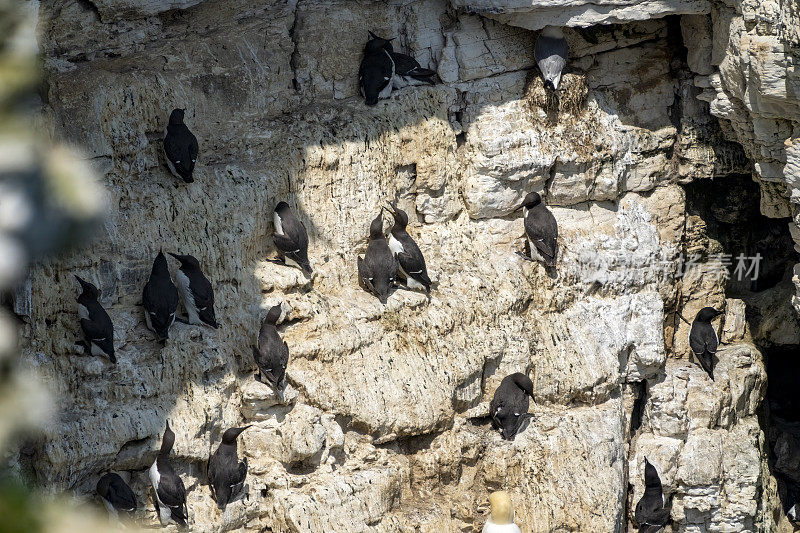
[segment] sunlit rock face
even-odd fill
[[[681,253],[709,248],[701,214],[689,213],[683,184],[711,177],[723,189],[727,177],[750,172],[754,152],[702,97],[723,65],[716,34],[722,8],[699,2],[608,3],[610,14],[596,18],[582,2],[564,3],[571,60],[560,99],[546,94],[532,54],[538,26],[522,23],[525,9],[493,10],[439,0],[416,2],[125,2],[64,0],[43,5],[39,30],[47,80],[43,118],[56,133],[82,146],[105,181],[111,214],[94,244],[32,269],[24,338],[24,357],[60,398],[62,413],[42,440],[16,460],[42,486],[86,497],[106,469],[125,471],[145,507],[138,515],[143,524],[158,524],[146,478],[168,418],[177,436],[173,460],[188,489],[190,519],[197,531],[479,531],[486,518],[486,494],[501,488],[509,491],[523,531],[623,531],[643,490],[643,456],[658,467],[672,505],[673,531],[755,530],[767,526],[762,489],[771,483],[756,411],[765,393],[766,373],[739,300],[728,300],[715,383],[688,356],[686,320],[706,305],[725,305],[726,278],[713,276],[713,261],[683,278],[675,265]],[[196,255],[215,290],[219,330],[176,323],[163,349],[144,326],[140,291],[160,250]],[[356,256],[365,251],[368,223],[388,200],[410,213],[409,231],[424,253],[434,285],[432,296],[397,290],[384,306],[356,284]],[[371,108],[358,95],[356,73],[369,29],[439,73],[441,84],[401,89]],[[219,513],[205,481],[205,463],[225,428],[253,423],[240,439],[239,451],[249,459],[248,495]],[[96,283],[115,326],[118,365],[77,353],[73,345],[79,334],[73,272]],[[288,389],[282,398],[255,379],[251,350],[266,309],[282,301],[288,311],[279,329],[289,346]],[[559,223],[560,262],[554,273],[515,254],[523,248],[520,202],[532,190],[540,191]],[[525,371],[534,382],[533,417],[513,442],[502,441],[487,420],[489,400],[505,374]],[[272,210],[281,199],[289,203],[308,229],[315,279],[274,263]],[[170,110],[185,107],[187,124],[200,141],[194,184],[181,184],[167,171],[160,143]],[[787,199],[771,188],[767,202],[787,218]]]

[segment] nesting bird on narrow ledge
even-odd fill
[[[175,109],[171,112],[163,143],[167,164],[172,174],[186,182],[190,183],[194,181],[193,172],[198,155],[198,143],[196,138],[184,123],[184,109]]]
[[[388,52],[394,64],[394,74],[392,80],[392,85],[394,89],[400,89],[408,86],[421,85],[435,85],[433,78],[436,74],[434,70],[423,68],[414,57],[394,51],[391,42],[394,39],[383,39],[385,43],[384,47]],[[370,36],[374,38],[381,39],[373,35],[370,31]]]
[[[308,248],[309,242],[306,228],[303,224],[294,214],[286,202],[281,201],[276,206],[273,214],[274,228],[273,240],[287,265],[298,267],[308,275],[312,275],[313,271],[308,258]]]
[[[185,487],[181,478],[175,472],[169,459],[169,455],[175,440],[175,435],[167,422],[160,450],[155,461],[149,470],[149,475],[156,497],[160,520],[164,526],[174,522],[182,527],[187,528],[188,512]]]
[[[389,98],[392,90],[395,67],[387,45],[391,46],[388,40],[377,37],[370,30],[369,34],[370,40],[365,44],[364,53],[359,70],[359,85],[361,93],[365,98],[365,103],[370,106],[377,104],[378,100]]]
[[[114,349],[113,334],[113,324],[108,314],[98,301],[100,293],[96,286],[75,275],[82,288],[82,292],[77,299],[81,328],[85,339],[76,343],[83,346],[87,354],[106,357],[113,363],[117,362]]]
[[[168,337],[169,329],[175,320],[178,303],[178,291],[172,281],[169,271],[167,261],[162,251],[159,252],[154,261],[149,279],[144,288],[142,304],[145,311],[146,326],[157,335],[160,342],[165,342]]]
[[[689,335],[689,344],[694,355],[699,364],[707,373],[712,381],[714,380],[713,372],[714,362],[713,360],[717,350],[719,342],[716,331],[711,321],[718,316],[724,313],[711,307],[705,307],[698,312],[694,321],[693,321]]]
[[[212,286],[201,270],[199,262],[196,258],[190,255],[169,254],[182,263],[177,273],[177,280],[184,306],[188,316],[186,322],[195,325],[201,325],[206,324],[216,329],[218,325],[216,321],[214,307],[214,295]]]
[[[234,500],[242,492],[247,472],[247,461],[246,457],[239,463],[237,451],[237,437],[250,426],[231,428],[225,431],[222,436],[222,442],[211,456],[208,463],[207,473],[213,497],[221,511],[225,510],[226,505]]]
[[[645,489],[642,497],[637,504],[635,510],[635,519],[639,527],[640,533],[655,533],[668,524],[670,514],[668,509],[665,508],[665,499],[663,494],[661,482],[655,467],[645,457]]]
[[[534,192],[527,194],[519,208],[523,210],[525,232],[529,247],[530,257],[521,254],[525,259],[539,260],[549,267],[555,266],[557,257],[557,247],[558,229],[556,220],[552,213],[543,203],[540,195]]]
[[[491,401],[489,409],[493,427],[499,430],[503,439],[513,441],[523,422],[528,417],[529,397],[533,399],[533,382],[523,373],[514,373],[505,377],[497,388]]]
[[[482,533],[521,533],[521,529],[514,523],[514,512],[509,495],[504,491],[497,491],[489,494],[489,499],[491,511],[490,517],[482,529]]]
[[[368,291],[376,295],[381,302],[385,304],[390,293],[393,288],[399,266],[398,262],[388,245],[383,233],[382,211],[378,215],[371,223],[369,241],[363,261],[360,255],[357,259],[358,272],[360,284]]]
[[[118,520],[120,513],[129,515],[135,511],[137,507],[137,503],[135,495],[127,483],[117,473],[107,473],[98,480],[96,487],[96,492],[102,499],[112,519]]]
[[[536,43],[534,52],[535,58],[544,78],[544,85],[554,91],[557,90],[560,82],[562,71],[566,64],[568,56],[568,46],[561,29],[557,27],[547,26],[542,31]]]
[[[426,293],[430,292],[431,281],[428,276],[424,256],[415,242],[407,232],[408,217],[406,212],[392,204],[388,204],[388,209],[394,220],[394,224],[390,230],[389,247],[397,259],[399,267],[399,272],[405,279],[409,289],[423,289]]]
[[[258,346],[252,346],[254,359],[259,369],[258,381],[265,381],[281,395],[286,386],[285,373],[289,358],[289,351],[288,346],[278,332],[276,326],[282,312],[281,303],[270,308],[259,331]]]

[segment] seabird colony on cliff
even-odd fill
[[[422,250],[408,232],[409,215],[394,203],[390,203],[370,222],[368,243],[364,257],[356,257],[359,284],[385,304],[400,278],[408,289],[430,293],[432,285]],[[164,345],[175,321],[180,296],[187,314],[186,323],[217,328],[213,288],[195,256],[170,253],[181,264],[176,271],[178,288],[173,282],[166,256],[159,250],[142,293],[145,324]],[[411,85],[434,85],[435,71],[422,67],[414,57],[394,51],[391,41],[370,32],[358,73],[359,89],[369,107],[390,96],[392,91]],[[148,472],[162,524],[176,523],[186,528],[189,516],[184,484],[169,460],[176,436],[167,422],[160,450]],[[207,478],[214,499],[221,511],[242,494],[247,473],[247,459],[238,460],[237,437],[250,426],[230,428],[223,433],[221,442],[207,463]],[[539,192],[529,192],[520,203],[527,254],[517,252],[527,259],[539,261],[549,268],[556,267],[558,256],[558,225],[554,215],[545,205]],[[518,371],[503,378],[489,405],[489,418],[502,439],[513,440],[529,417],[529,400],[533,398],[533,381]],[[257,379],[275,390],[282,399],[290,350],[276,328],[282,314],[281,303],[269,309],[259,331],[257,344],[252,346],[253,358],[258,370]],[[83,339],[79,343],[87,354],[104,356],[115,364],[113,321],[99,302],[100,292],[96,286],[75,275],[82,289],[77,299]],[[273,211],[273,243],[281,258],[277,263],[301,269],[308,277],[314,273],[308,255],[309,240],[306,227],[285,201],[279,201]],[[172,110],[163,143],[167,166],[176,177],[191,184],[198,155],[198,141],[184,122],[184,109]],[[535,43],[535,57],[547,88],[557,91],[568,56],[568,45],[560,28],[546,27]],[[635,518],[642,531],[656,531],[669,521],[669,513],[656,468],[645,459],[645,492],[636,507]],[[713,361],[719,341],[711,321],[723,312],[707,307],[698,312],[689,332],[689,344],[698,362],[713,381]],[[96,491],[112,515],[131,513],[137,508],[136,497],[128,484],[117,473],[107,473],[98,480]],[[508,493],[501,491],[489,495],[491,513],[482,533],[520,533]],[[387,210],[394,222],[387,239],[383,229],[382,211]],[[796,506],[792,506],[789,514],[794,519]]]

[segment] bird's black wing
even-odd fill
[[[182,515],[179,513],[185,509],[186,501],[186,494],[184,485],[180,477],[172,471],[161,473],[158,485],[157,494],[160,501],[165,505],[171,508],[173,512],[173,517],[177,513],[185,519],[185,514]]]
[[[216,463],[216,451],[209,459],[207,466],[207,477],[212,497],[217,502],[216,488],[218,475]]]
[[[695,321],[692,325],[689,340],[692,351],[697,355],[707,352],[712,354],[716,353],[718,345],[717,337],[711,324],[706,324]]]
[[[191,181],[191,177],[198,151],[197,140],[184,124],[168,126],[168,132],[164,140],[164,150],[167,157],[173,165],[176,171],[186,180]]]
[[[431,82],[431,80],[424,79],[433,77],[436,73],[434,70],[423,68],[416,59],[408,55],[396,52],[392,52],[391,57],[394,62],[396,74],[402,76],[409,76]]]
[[[188,151],[190,159],[190,167],[189,169],[190,173],[193,172],[198,155],[199,151],[198,142],[196,138],[187,128],[186,130],[188,135],[190,136],[190,140],[188,148]]]
[[[150,279],[144,288],[142,304],[146,312],[150,313],[151,317],[151,322],[155,329],[165,329],[171,324],[173,316],[177,309],[178,303],[178,291],[174,284],[168,280],[156,280]]]
[[[107,498],[112,504],[116,510],[131,512],[135,510],[137,506],[137,502],[134,494],[130,487],[120,479],[109,484]]]
[[[548,208],[530,210],[525,218],[524,226],[527,235],[542,256],[545,260],[547,264],[552,266],[556,261],[558,228],[557,223],[555,218]]]
[[[229,501],[237,497],[244,487],[244,483],[246,479],[247,471],[247,459],[243,457],[243,460],[239,463],[238,468],[237,475],[231,485],[230,499]]]
[[[401,243],[403,247],[403,252],[397,254],[397,259],[401,267],[407,274],[427,287],[430,287],[431,282],[428,276],[424,257],[421,251],[415,242],[409,237],[402,239]]]
[[[99,322],[88,319],[80,319],[81,328],[86,338],[102,348],[110,342],[113,342],[113,330],[109,331],[108,326]]]
[[[370,105],[376,104],[380,93],[392,82],[393,67],[393,63],[388,53],[381,53],[379,54],[373,54],[363,57],[359,71],[359,80],[366,102]]]
[[[290,258],[299,265],[302,265],[308,262],[307,249],[307,236],[304,243],[287,235],[280,235],[276,234],[272,237],[277,248],[286,256]]]
[[[359,280],[364,288],[369,292],[376,293],[375,289],[372,283],[372,275],[371,270],[368,270],[368,266],[365,260],[359,256],[357,259],[357,264]]]

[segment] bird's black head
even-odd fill
[[[184,123],[184,117],[185,109],[175,109],[170,113],[169,124],[172,125],[178,125]]]
[[[75,274],[74,276],[80,284],[82,289],[82,292],[78,299],[88,298],[87,299],[95,300],[99,298],[100,293],[97,287],[91,283],[84,280]]]
[[[286,213],[291,213],[290,207],[289,206],[287,202],[281,201],[276,206],[274,210],[274,211],[280,215],[282,215]]]
[[[159,250],[158,254],[153,262],[153,268],[150,272],[150,276],[159,275],[165,275],[169,276],[169,265],[167,265],[167,259],[164,255],[163,251]]]
[[[533,383],[529,377],[522,373],[513,373],[512,376],[513,382],[530,397],[533,398]]]
[[[189,255],[185,255],[175,254],[170,252],[169,254],[178,260],[181,264],[181,269],[189,270],[192,271],[200,269],[199,261],[193,256]]]
[[[396,207],[396,204],[388,203],[388,210],[394,219],[395,225],[401,229],[406,229],[408,222],[408,216],[405,211]]]
[[[379,212],[378,216],[371,222],[370,227],[370,240],[374,240],[384,238],[383,229],[383,225],[382,212]]]
[[[645,469],[644,478],[646,487],[656,487],[661,488],[661,482],[656,469],[645,457]]]
[[[369,31],[369,36],[370,38],[366,44],[364,51],[365,55],[371,55],[382,52],[384,50],[392,52],[393,48],[391,44],[392,39],[385,39],[377,36],[371,31]]]
[[[540,195],[536,192],[531,192],[526,195],[522,203],[518,209],[526,208],[527,209],[531,209],[537,205],[541,204],[542,200]]]
[[[266,322],[273,325],[277,324],[277,323],[280,318],[282,311],[282,307],[280,303],[270,308],[265,319]]]
[[[248,426],[231,428],[225,431],[222,436],[222,444],[235,444],[236,440],[240,434],[252,425],[246,425]]]
[[[165,456],[169,454],[174,444],[175,440],[175,433],[171,430],[168,420],[166,423],[166,428],[163,436],[162,443],[160,451],[160,455]]]
[[[704,322],[709,322],[718,316],[724,313],[723,311],[719,311],[711,307],[705,307],[700,310],[696,316],[696,320]]]

